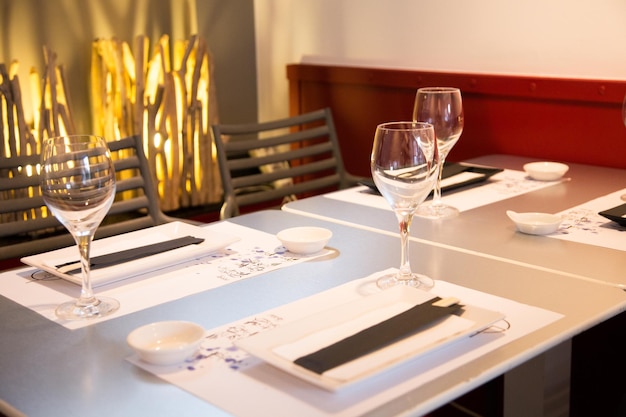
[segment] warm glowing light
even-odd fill
[[[149,44],[145,36],[135,38],[134,51],[125,43],[114,40],[97,40],[92,49],[92,88],[94,100],[93,109],[98,111],[93,120],[98,120],[96,133],[111,139],[134,134],[142,134],[145,152],[157,184],[163,211],[172,210],[192,205],[203,205],[220,201],[222,192],[212,138],[210,132],[210,121],[217,121],[216,110],[210,100],[210,57],[206,44],[202,38],[195,36],[186,41],[175,42],[170,50],[170,38],[164,35],[158,40],[152,53],[148,53]]]
[[[162,138],[160,133],[157,133],[154,135],[153,144],[155,148],[160,148],[162,144]]]

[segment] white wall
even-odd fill
[[[285,67],[287,63],[312,62],[436,70],[601,79],[626,79],[626,0],[255,0],[259,120],[288,115],[288,86]]]

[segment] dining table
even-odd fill
[[[77,322],[60,321],[52,312],[57,301],[77,296],[80,286],[30,265],[0,273],[0,409],[8,414],[33,416],[70,415],[178,415],[233,416],[288,415],[357,416],[424,415],[499,376],[523,370],[578,335],[625,310],[626,295],[622,289],[584,271],[575,273],[592,279],[573,279],[566,266],[536,265],[517,258],[487,251],[487,236],[493,231],[494,239],[523,240],[512,244],[522,248],[525,242],[504,219],[495,218],[488,230],[471,237],[462,235],[482,229],[460,219],[456,233],[414,226],[416,239],[410,243],[411,267],[435,280],[434,294],[457,297],[469,306],[497,310],[504,318],[475,334],[396,361],[395,365],[336,390],[315,385],[284,369],[279,369],[233,345],[233,340],[270,329],[280,329],[281,323],[341,307],[344,303],[376,299],[375,275],[400,265],[398,234],[385,232],[385,212],[363,220],[363,227],[329,218],[291,212],[287,209],[259,211],[201,227],[211,235],[230,234],[239,239],[219,251],[173,263],[97,286],[95,292],[120,298],[121,309],[109,317]],[[204,355],[182,366],[162,368],[142,362],[127,344],[128,333],[141,326],[170,319],[197,322],[208,332],[205,341]],[[296,225],[328,228],[333,234],[324,251],[313,256],[297,256],[284,251],[275,234]],[[528,402],[528,396],[543,395],[542,381],[536,380],[532,389],[508,391],[509,415],[529,415],[515,406]],[[580,203],[584,198],[564,191],[568,203],[551,199],[554,208]],[[532,204],[523,200],[512,207],[532,209]],[[365,207],[349,209],[353,221]],[[297,203],[317,202],[326,197],[313,197]],[[475,245],[465,248],[459,243],[467,239]]]
[[[626,277],[623,272],[626,268],[626,241],[622,238],[624,228],[597,213],[626,203],[621,197],[626,194],[626,170],[568,162],[569,169],[562,178],[554,181],[534,181],[526,176],[522,167],[536,159],[512,155],[488,155],[461,162],[470,166],[497,168],[506,170],[490,177],[483,183],[477,183],[442,193],[443,202],[450,205],[461,204],[464,208],[459,216],[435,221],[419,216],[414,217],[411,226],[411,239],[475,254],[504,260],[533,268],[553,271],[581,279],[589,279],[626,289]],[[381,196],[372,196],[367,188],[363,186],[287,203],[282,209],[290,212],[363,228],[381,233],[398,234],[398,225],[394,214]],[[558,214],[565,220],[557,232],[546,237],[520,233],[507,214],[508,209],[517,212],[541,212]],[[479,192],[493,186],[493,193]]]
[[[549,181],[536,181],[524,169],[526,164],[555,163],[522,156],[494,154],[459,162],[470,171],[492,172],[482,180],[470,179],[471,184],[443,191],[443,203],[459,207],[462,211],[458,217],[436,220],[415,216],[411,225],[411,240],[524,266],[536,271],[549,271],[578,280],[591,281],[625,290],[626,242],[623,238],[624,222],[620,217],[626,213],[626,170],[622,169],[567,162],[567,171],[563,177]],[[549,385],[562,388],[547,396],[558,397],[564,408],[574,407],[572,416],[602,413],[619,415],[624,412],[626,397],[619,387],[607,381],[621,377],[624,370],[618,353],[625,345],[620,334],[624,324],[624,314],[620,313],[588,332],[584,332],[568,343],[549,351],[551,357],[542,364],[526,365],[526,369],[509,378],[509,390],[527,390],[549,362],[563,365],[559,373],[553,368],[543,374],[544,380],[554,380]],[[289,203],[282,208],[286,211],[390,235],[398,234],[398,225],[392,211],[382,197],[367,187],[362,186]],[[562,222],[556,232],[545,235],[522,234],[507,213],[511,210],[520,213],[548,213],[562,217]],[[600,214],[608,212],[616,215],[610,220]],[[560,296],[568,296],[567,288]],[[529,371],[534,365],[535,373]]]

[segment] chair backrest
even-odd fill
[[[40,162],[40,155],[31,155],[5,158],[0,158],[0,260],[16,258],[43,252],[75,244],[70,234],[49,212],[45,206],[39,187],[39,176],[36,168]],[[143,149],[142,140],[138,135],[107,143],[114,160],[117,178],[116,191],[116,198],[108,213],[96,233],[96,239],[165,223],[172,220],[160,210],[158,196]]]
[[[212,125],[224,192],[224,202],[220,214],[221,219],[239,215],[243,206],[263,207],[262,203],[279,204],[287,198],[307,196],[355,185],[356,179],[345,171],[330,108],[278,120],[260,123],[240,124],[220,124]]]

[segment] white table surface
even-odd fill
[[[172,319],[192,320],[209,329],[270,309],[389,267],[396,267],[399,260],[399,238],[279,211],[265,211],[235,218],[233,222],[272,233],[295,225],[317,225],[329,228],[334,232],[330,245],[338,251],[338,256],[313,264],[303,263],[173,301],[81,329],[69,330],[0,295],[0,398],[30,416],[71,415],[108,416],[112,415],[195,416],[226,416],[222,410],[134,366],[125,360],[131,352],[125,341],[127,334],[135,328],[149,322]],[[371,415],[423,414],[538,356],[587,329],[626,309],[626,293],[614,287],[584,280],[573,280],[568,276],[421,242],[411,242],[412,267],[433,277],[563,314],[562,319],[473,361],[373,411]]]
[[[626,187],[626,170],[569,163],[570,168],[566,175],[569,180],[549,187],[530,192],[460,213],[458,217],[436,221],[415,216],[411,226],[412,239],[426,241],[438,245],[483,256],[506,260],[533,268],[558,272],[582,279],[589,279],[620,286],[626,286],[626,255],[623,251],[539,236],[526,235],[515,231],[515,226],[506,215],[506,209],[521,212],[539,211],[553,213],[558,213]],[[391,211],[332,199],[320,196],[288,203],[282,209],[290,212],[348,224],[390,234],[398,233],[397,221]],[[534,159],[505,155],[492,155],[471,160],[466,162],[521,171],[523,164]]]

